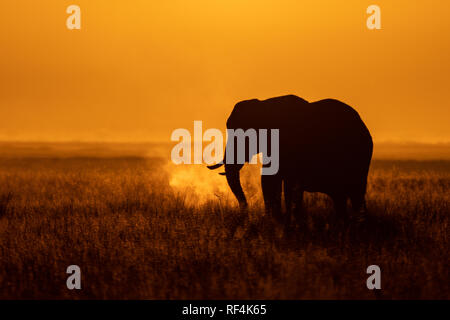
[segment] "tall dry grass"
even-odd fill
[[[245,188],[253,206],[249,216],[239,214],[222,178],[202,167],[170,167],[163,159],[127,158],[0,159],[0,298],[131,299],[304,299],[449,298],[449,212],[450,162],[374,161],[370,175],[367,198],[369,214],[365,221],[343,228],[333,222],[333,210],[327,197],[317,194],[308,194],[305,201],[308,212],[307,224],[287,237],[263,215],[258,177],[254,167],[244,171]],[[366,288],[366,268],[373,264],[380,265],[382,273],[382,290],[372,292]],[[66,287],[66,267],[73,264],[79,265],[82,271],[82,290],[69,291]]]

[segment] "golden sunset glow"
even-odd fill
[[[366,9],[373,1],[226,0],[116,1],[97,0],[55,1],[18,0],[1,2],[0,18],[0,140],[161,141],[170,142],[170,133],[177,128],[192,129],[194,120],[203,120],[204,126],[224,129],[226,119],[237,101],[252,98],[266,98],[291,93],[312,101],[332,97],[345,102],[357,109],[376,141],[394,140],[431,142],[450,141],[449,106],[450,43],[448,39],[450,28],[450,3],[443,1],[375,1],[381,9],[381,30],[369,30],[366,26]],[[81,7],[82,30],[67,30],[66,25],[66,7],[75,3]]]
[[[413,300],[414,308],[401,303],[398,310],[415,312],[423,299],[429,315],[431,300],[449,300],[450,150],[450,1],[431,0],[0,0],[0,302],[14,311],[54,309],[52,303],[88,300],[113,300],[103,307],[117,314],[120,300],[145,302],[124,304],[134,311],[139,304],[148,315],[163,314],[167,318],[237,318],[249,315],[276,318],[313,313],[323,317],[323,311],[352,313],[353,301]],[[313,300],[332,301],[332,308],[320,308]],[[32,308],[19,308],[15,300],[32,301]],[[70,310],[84,313],[79,303]],[[342,309],[334,302],[348,300]],[[35,304],[40,299],[50,303]]]

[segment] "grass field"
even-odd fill
[[[176,167],[163,158],[152,158],[141,156],[67,157],[9,157],[0,158],[0,298],[113,299],[391,299],[449,299],[449,263],[450,161],[374,160],[370,172],[367,200],[369,215],[365,221],[351,224],[347,230],[332,223],[333,212],[330,200],[319,194],[307,194],[306,205],[308,212],[307,225],[288,237],[265,217],[262,209],[257,167],[244,168],[244,185],[251,203],[249,216],[239,213],[222,177],[202,166],[186,166]],[[79,265],[82,272],[82,290],[67,290],[66,285],[66,267],[73,264]],[[371,291],[366,288],[366,267],[374,264],[381,266],[382,289]]]

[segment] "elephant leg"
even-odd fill
[[[261,183],[266,213],[277,219],[281,219],[281,201],[282,181],[280,177],[276,175],[261,175]]]
[[[293,186],[292,182],[286,179],[284,180],[283,181],[283,188],[286,212],[287,215],[290,216],[293,210]]]
[[[337,218],[345,223],[349,222],[348,221],[347,204],[347,197],[345,194],[341,193],[335,193],[330,195],[334,203],[334,206],[336,213]]]
[[[365,197],[366,190],[365,185],[363,187],[357,186],[359,187],[354,188],[350,195],[350,199],[352,204],[352,219],[355,219],[355,221],[361,222],[365,220],[367,217],[367,210],[366,206]]]
[[[363,179],[361,183],[357,184],[353,187],[351,192],[350,197],[352,204],[352,208],[354,212],[366,212],[366,207],[365,198],[367,183],[367,178]]]
[[[294,207],[294,193],[293,195],[295,185],[293,182],[288,179],[284,179],[283,182],[283,190],[285,203],[286,213],[285,218],[286,216],[286,223],[284,227],[289,228],[292,218]]]
[[[296,220],[300,222],[304,222],[306,217],[305,218],[305,213],[303,205],[303,201],[304,191],[298,185],[294,190],[295,202],[294,200],[295,205],[293,213]]]
[[[287,217],[288,221],[292,215],[296,220],[300,221],[304,217],[303,206],[303,190],[298,183],[294,180],[290,179],[286,179],[284,182],[284,192]]]
[[[366,210],[366,205],[365,200],[364,193],[358,192],[353,192],[350,197],[352,205],[352,208],[355,213],[364,213]]]

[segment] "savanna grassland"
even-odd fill
[[[244,186],[251,203],[249,215],[240,214],[222,176],[201,166],[173,166],[167,159],[167,155],[156,156],[128,150],[100,152],[98,146],[91,146],[79,154],[68,148],[49,149],[26,146],[3,147],[0,159],[0,299],[242,299],[433,299],[449,299],[449,266],[450,160],[435,160],[375,159],[372,164],[367,195],[368,216],[362,221],[353,221],[347,229],[334,222],[331,201],[321,194],[307,194],[305,201],[307,212],[307,222],[288,236],[265,215],[262,207],[257,168],[249,166],[243,170]],[[75,264],[81,267],[82,274],[82,290],[67,290],[66,285],[66,267]],[[373,264],[381,266],[382,289],[371,291],[366,288],[366,268]]]

